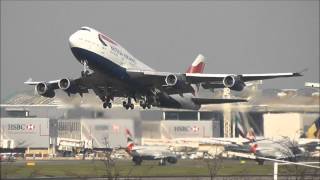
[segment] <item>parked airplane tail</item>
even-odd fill
[[[236,127],[241,137],[249,140],[252,142],[256,141],[256,136],[254,131],[253,128],[248,129],[246,133],[245,130],[242,125],[240,118],[241,117],[237,117],[236,122]]]
[[[131,153],[132,150],[134,146],[134,143],[132,135],[130,131],[128,130],[130,129],[126,129],[127,141],[127,152],[130,153]]]
[[[191,66],[190,65],[186,72],[187,73],[202,73],[204,69],[205,65],[205,57],[203,55],[199,54],[194,61]]]
[[[314,138],[320,139],[320,117],[318,117],[312,124],[308,129],[307,132],[302,135],[302,137],[309,138],[315,139]]]

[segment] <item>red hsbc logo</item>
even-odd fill
[[[26,127],[27,130],[34,130],[35,129],[35,125],[32,124],[28,124]]]

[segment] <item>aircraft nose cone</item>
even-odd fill
[[[74,47],[78,46],[77,45],[78,40],[77,35],[77,33],[72,34],[69,38],[69,44],[71,48]]]

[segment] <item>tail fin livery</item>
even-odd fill
[[[303,137],[307,138],[311,138],[312,139],[316,138],[320,139],[320,117],[319,117],[314,121],[315,122],[311,124],[313,125],[311,125],[303,136]]]
[[[205,57],[203,55],[199,54],[191,65],[187,70],[186,73],[202,73],[204,69],[205,65]],[[194,91],[192,94],[194,95],[192,96],[197,96],[199,89],[199,84],[192,84],[194,85],[190,85],[193,87]]]
[[[186,73],[202,73],[204,69],[205,65],[205,57],[203,55],[199,54],[194,61],[191,66],[187,69]]]
[[[126,129],[127,141],[127,151],[130,153],[131,152],[134,145],[134,143],[132,135],[130,131],[128,130],[130,129]]]
[[[254,153],[258,152],[257,151],[258,144],[254,144],[250,146],[250,152]]]

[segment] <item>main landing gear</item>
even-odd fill
[[[126,102],[127,101],[123,101],[123,107],[127,109],[128,111],[129,108],[134,109],[134,105],[131,101],[131,97],[128,97],[128,101]]]
[[[151,108],[151,104],[150,104],[145,100],[141,100],[140,102],[140,106],[144,109],[148,108],[149,110]]]
[[[112,105],[111,100],[113,100],[113,98],[111,97],[105,97],[107,98],[102,98],[103,102],[103,108],[112,108]]]

